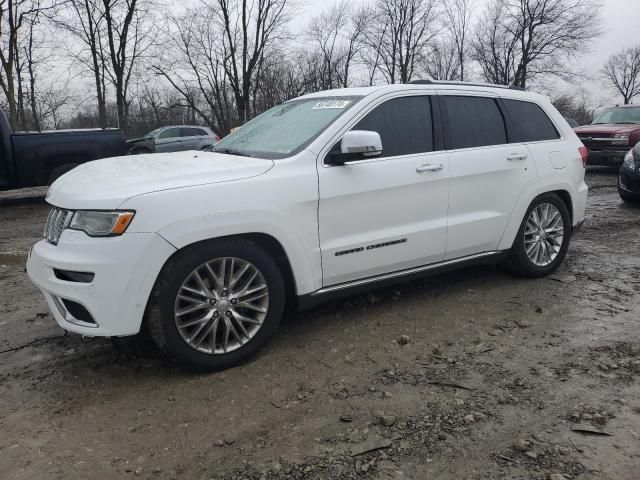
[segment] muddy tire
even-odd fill
[[[523,219],[515,240],[505,264],[508,270],[515,275],[533,278],[544,276],[549,274],[556,270],[563,261],[569,245],[572,228],[570,214],[567,206],[559,196],[551,193],[541,195],[535,199],[529,207]]]
[[[245,239],[225,239],[199,243],[176,254],[164,267],[157,280],[150,298],[145,320],[148,330],[157,346],[165,353],[187,369],[198,371],[213,371],[232,367],[248,359],[264,346],[277,331],[285,307],[285,285],[282,274],[273,258],[259,245]]]

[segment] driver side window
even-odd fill
[[[176,128],[170,128],[166,130],[162,132],[161,132],[158,138],[162,139],[180,137],[180,129]]]
[[[429,152],[434,151],[434,140],[431,104],[429,96],[409,96],[389,100],[376,107],[354,126],[351,130],[363,130],[374,131],[380,134],[382,142],[383,152],[378,158],[390,157]]]

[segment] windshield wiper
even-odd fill
[[[221,149],[214,149],[213,151],[215,152],[222,153],[230,155],[243,156],[250,157],[250,155],[244,152],[237,150],[229,148],[225,148]]]
[[[624,121],[620,121],[622,122],[616,122],[616,124],[634,124],[634,125],[638,123],[639,122]]]

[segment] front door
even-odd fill
[[[322,254],[323,287],[441,261],[445,252],[449,179],[449,165],[448,154],[440,149],[439,139],[434,140],[434,130],[431,100],[428,95],[399,97],[387,100],[370,109],[351,129],[377,131],[382,139],[383,154],[377,157],[350,162],[343,166],[327,166],[321,161],[319,165],[319,235]]]
[[[182,150],[182,143],[184,139],[181,136],[181,129],[178,127],[172,127],[166,129],[159,133],[155,140],[155,151],[159,153],[166,152],[172,152]]]

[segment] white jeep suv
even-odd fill
[[[503,262],[515,273],[533,278],[553,272],[564,259],[573,229],[583,222],[587,192],[584,179],[585,149],[574,132],[545,96],[512,89],[484,85],[423,82],[411,84],[333,90],[306,95],[270,109],[218,143],[214,152],[184,152],[105,159],[83,164],[57,180],[49,189],[47,200],[52,206],[43,239],[33,247],[27,263],[28,276],[42,291],[56,320],[63,329],[89,336],[128,336],[146,328],[161,349],[192,369],[211,370],[232,366],[258,351],[276,331],[286,305],[308,306],[334,295],[469,264]]]

